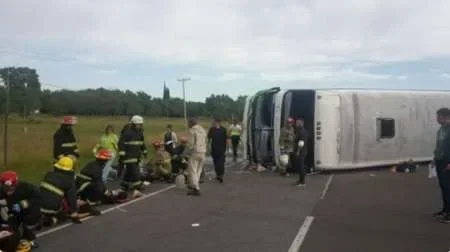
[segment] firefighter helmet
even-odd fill
[[[144,122],[143,117],[138,115],[134,115],[131,119],[132,120],[130,120],[132,124],[143,124]]]
[[[294,118],[290,117],[288,119],[288,123],[291,124],[293,124],[295,122]]]
[[[6,171],[0,174],[0,182],[3,186],[10,187],[16,187],[17,185],[18,180],[18,176],[16,172],[14,171],[9,171],[11,170],[7,171]]]
[[[72,158],[68,157],[65,156],[58,160],[56,164],[54,166],[59,169],[65,171],[73,171],[74,160]]]
[[[77,122],[77,118],[74,116],[65,116],[63,119],[62,123],[66,125],[75,125]]]
[[[154,140],[153,142],[152,140],[152,147],[153,145],[156,149],[157,148],[161,147],[162,143],[162,142],[158,140]]]
[[[96,153],[95,157],[97,158],[95,159],[104,160],[110,160],[112,158],[112,154],[109,150],[103,149]]]
[[[16,252],[27,252],[31,251],[32,247],[32,245],[30,241],[25,240],[21,240],[19,243],[18,248],[17,246]]]

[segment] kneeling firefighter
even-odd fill
[[[17,173],[13,171],[4,171],[0,176],[0,206],[7,208],[8,215],[7,224],[14,230],[23,230],[20,239],[29,241],[33,248],[39,247],[35,240],[36,238],[34,230],[38,228],[41,215],[39,202],[40,196],[38,188],[32,184],[24,181],[19,181]]]
[[[106,164],[112,157],[112,153],[106,149],[104,150],[100,150],[96,155],[96,160],[89,163],[82,169],[80,173],[76,175],[76,179],[75,183],[77,188],[78,195],[80,196],[79,213],[89,212],[93,215],[100,215],[100,212],[91,206],[102,204],[112,204],[118,202],[122,199],[126,199],[127,195],[125,191],[117,192],[112,192],[107,190],[102,178],[103,170]]]
[[[152,175],[153,179],[158,180],[165,181],[171,183],[175,180],[173,180],[172,171],[171,158],[170,154],[166,151],[165,152],[164,144],[160,141],[153,141],[152,144],[155,149],[155,153],[153,157],[150,162],[153,171]]]
[[[54,166],[54,170],[47,172],[40,184],[41,204],[41,212],[43,215],[43,222],[44,226],[48,226],[53,225],[60,221],[64,220],[68,216],[75,223],[81,223],[78,217],[77,196],[77,192],[75,184],[75,174],[73,169],[74,161],[69,157],[62,157]]]

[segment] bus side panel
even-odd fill
[[[411,159],[418,162],[432,160],[433,151],[435,146],[436,132],[438,128],[435,117],[437,108],[450,106],[450,94],[429,93],[425,94],[417,93],[379,92],[349,92],[342,95],[342,111],[351,111],[346,104],[353,104],[354,120],[351,120],[349,112],[340,112],[348,117],[342,116],[342,126],[343,132],[341,140],[341,162],[335,167],[329,166],[325,169],[351,169],[390,165],[394,165]],[[379,120],[393,119],[393,135],[380,137],[383,130]]]
[[[339,158],[338,148],[340,140],[340,101],[339,94],[325,91],[318,91],[316,94],[315,117],[315,145],[315,159],[316,169],[320,170],[338,166]]]

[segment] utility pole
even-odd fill
[[[188,127],[187,120],[187,110],[186,106],[185,89],[185,82],[192,80],[188,77],[184,77],[176,80],[182,83],[183,94],[184,108],[184,115],[185,123],[186,127]]]
[[[4,124],[4,163],[5,167],[7,165],[8,149],[8,121],[9,109],[10,83],[10,68],[7,68],[7,76],[5,82],[5,105]]]
[[[26,118],[27,120],[26,111],[26,104],[28,100],[27,90],[28,84],[27,82],[24,82],[24,94],[23,109],[24,128],[24,130],[23,128],[25,135],[27,132],[27,127]]]

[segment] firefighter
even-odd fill
[[[76,140],[73,130],[73,125],[77,124],[77,118],[73,116],[65,116],[61,125],[59,129],[54,133],[53,138],[53,153],[54,161],[58,160],[64,156],[70,156],[75,160],[80,157],[79,151]]]
[[[112,158],[112,154],[109,150],[103,149],[96,154],[96,160],[89,163],[85,166],[77,176],[75,182],[80,200],[79,209],[80,207],[80,212],[88,212],[96,216],[102,213],[91,207],[101,204],[112,204],[120,201],[126,199],[127,195],[124,191],[108,191],[102,179],[102,172],[107,162]]]
[[[183,137],[181,137],[180,142],[180,144],[175,147],[173,154],[171,163],[172,165],[172,171],[175,175],[180,173],[186,171],[187,167],[187,157],[188,156],[184,155],[184,150],[185,152],[187,142],[187,138]]]
[[[158,180],[165,181],[171,183],[173,182],[171,158],[170,154],[165,150],[164,145],[161,141],[152,141],[152,145],[155,149],[155,153],[153,157],[150,162],[153,172],[153,176],[152,174],[153,179]]]
[[[71,218],[74,223],[81,223],[78,217],[77,196],[77,192],[75,184],[75,174],[73,169],[74,163],[73,159],[67,157],[63,157],[54,164],[54,170],[47,172],[40,184],[41,204],[41,212],[43,215],[43,222],[44,226],[50,226],[55,224],[60,221],[64,220],[67,214]]]
[[[37,187],[30,183],[19,180],[16,172],[12,171],[4,171],[0,176],[0,205],[7,206],[9,215],[8,224],[15,230],[21,227],[23,231],[21,239],[27,240],[32,244],[33,248],[39,247],[35,240],[36,238],[34,231],[38,227],[41,216],[39,203],[40,197],[39,191]]]
[[[281,129],[280,140],[279,138],[280,143],[281,153],[284,154],[288,154],[291,161],[294,149],[295,134],[295,130],[294,126],[295,120],[292,118],[288,118],[287,124]],[[282,175],[288,175],[286,167],[279,167],[280,173]],[[290,162],[289,163],[288,167],[292,166],[292,162]]]
[[[147,150],[144,139],[143,132],[143,117],[136,115],[131,118],[131,126],[125,130],[120,138],[119,143],[119,162],[125,165],[125,175],[123,180],[121,184],[122,188],[126,191],[133,190],[133,196],[134,198],[142,196],[140,190],[143,184],[140,173],[139,164],[142,158],[147,156]]]

